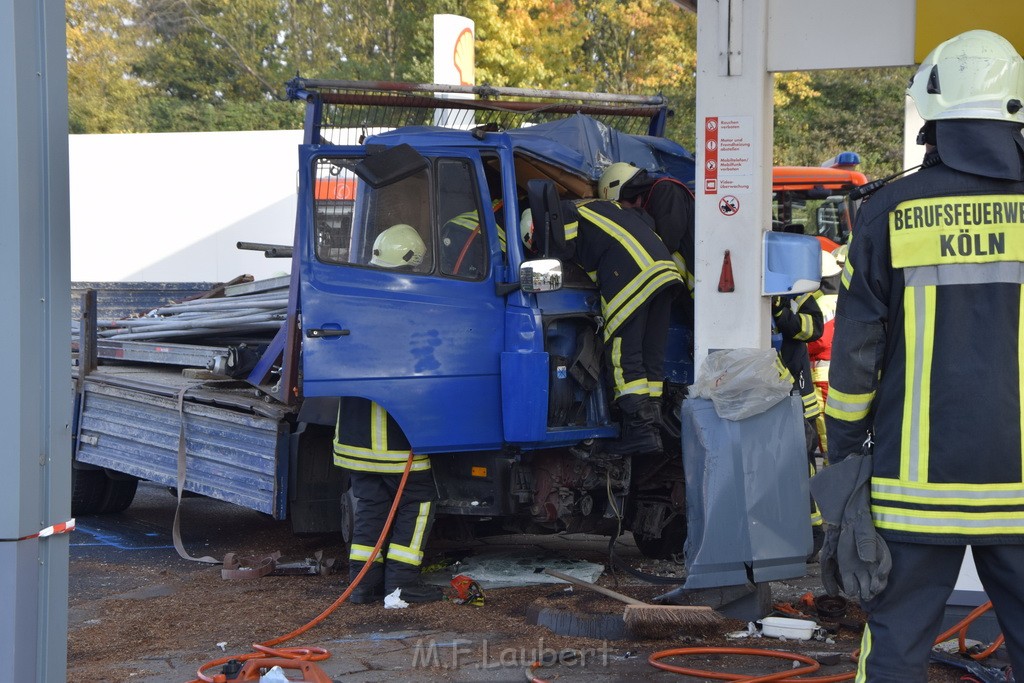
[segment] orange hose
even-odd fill
[[[461,267],[462,262],[471,244],[480,233],[480,226],[478,225],[472,232],[462,248],[453,267],[453,275],[458,275]]]
[[[968,656],[977,661],[984,660],[997,650],[1005,640],[1004,636],[1000,634],[993,643],[980,653],[968,654],[966,644],[966,637],[969,625],[994,605],[989,601],[973,609],[963,620],[938,636],[936,643],[941,642],[947,639],[954,633],[958,633],[959,652]]]
[[[410,451],[396,494],[380,536],[363,567],[342,594],[327,608],[319,615],[304,625],[287,634],[272,639],[260,644],[253,644],[254,652],[239,656],[226,656],[203,664],[197,671],[197,677],[187,683],[224,683],[225,679],[224,674],[218,674],[211,678],[202,673],[208,669],[225,664],[233,659],[242,662],[255,658],[269,656],[314,661],[321,661],[330,657],[330,652],[321,648],[291,648],[275,649],[274,646],[287,641],[309,630],[324,620],[346,600],[371,567],[391,529],[414,459],[414,453]]]
[[[688,676],[753,683],[835,683],[855,679],[856,672],[808,678],[794,678],[818,670],[818,664],[813,659],[797,654],[777,651],[747,648],[692,647],[664,650],[653,653],[648,660],[650,664],[660,669]],[[726,654],[777,657],[806,663],[813,662],[814,668],[793,669],[766,676],[748,677],[744,675],[721,672],[714,672],[671,665],[658,661],[669,656],[685,656],[697,654]],[[966,655],[965,640],[967,630],[971,624],[993,605],[990,601],[973,610],[963,619],[935,639],[935,644],[945,641],[950,635],[960,632],[960,652]],[[968,655],[976,660],[985,659],[1003,643],[1004,637],[1001,633],[994,642],[983,653]],[[859,654],[858,649],[851,656],[855,662]]]
[[[711,678],[717,680],[741,681],[745,683],[761,683],[778,682],[787,683],[795,680],[793,677],[816,672],[821,665],[811,657],[794,653],[746,648],[710,647],[672,648],[656,652],[648,658],[648,662],[657,668],[674,673],[695,677]],[[749,676],[724,672],[707,671],[664,663],[658,660],[672,656],[697,654],[730,654],[779,658],[803,663],[807,666],[766,675]],[[845,678],[831,677],[807,678],[798,681],[821,681],[819,682],[846,680]]]

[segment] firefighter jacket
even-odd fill
[[[468,276],[473,278],[482,277],[486,270],[485,238],[481,234],[483,229],[478,212],[474,209],[457,215],[447,221],[441,229],[441,265],[443,274]],[[503,200],[492,201],[492,211],[495,217],[500,248],[503,254],[506,252],[506,240],[502,217]]]
[[[821,413],[821,407],[816,396],[812,380],[810,360],[808,350],[808,342],[813,342],[821,337],[824,324],[823,315],[812,292],[794,297],[773,297],[773,317],[775,326],[782,337],[781,347],[779,353],[783,363],[790,372],[794,386],[801,394],[804,418],[813,418]]]
[[[642,200],[641,207],[654,218],[656,232],[669,250],[691,298],[693,297],[695,282],[693,265],[695,261],[694,204],[693,194],[684,184],[672,178],[664,177],[656,179]]]
[[[959,172],[934,160],[935,164],[884,187],[863,204],[855,227],[839,295],[826,415],[830,460],[858,453],[872,432],[874,458],[871,482],[871,507],[874,523],[885,539],[942,544],[1024,542],[1024,411],[1022,400],[1024,357],[1024,182],[1000,180]]]
[[[376,403],[363,398],[343,397],[340,401],[338,418],[333,447],[335,465],[348,469],[377,474],[396,474],[401,475],[404,471],[411,447],[402,430],[392,416]],[[431,469],[428,455],[415,455],[411,471],[423,471]]]
[[[622,208],[617,202],[602,200],[585,200],[579,203],[568,202],[564,206],[566,243],[575,261],[581,265],[598,285],[601,296],[602,312],[605,319],[604,337],[607,342],[622,324],[652,297],[666,288],[678,284],[681,279],[666,247],[654,231],[649,218],[639,210]]]

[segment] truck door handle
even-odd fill
[[[329,337],[350,336],[350,330],[346,329],[310,328],[306,330],[306,336],[309,338],[322,338]]]

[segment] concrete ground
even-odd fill
[[[71,602],[69,614],[69,683],[123,682],[180,683],[194,679],[198,666],[219,657],[249,653],[251,645],[300,625],[335,600],[345,586],[344,575],[310,576],[272,576],[246,581],[220,579],[220,568],[184,561],[174,552],[169,535],[175,500],[165,489],[144,484],[135,505],[118,515],[80,519],[71,542]],[[744,621],[729,619],[709,630],[677,632],[659,639],[633,637],[610,639],[561,635],[527,621],[528,604],[557,604],[565,584],[486,590],[486,606],[476,608],[447,602],[395,610],[346,604],[309,632],[284,646],[322,647],[332,655],[318,665],[332,680],[345,682],[398,681],[664,681],[697,680],[655,668],[647,661],[652,652],[679,647],[735,645],[794,652],[841,654],[839,663],[823,667],[817,675],[833,675],[854,669],[845,656],[859,645],[858,623],[829,635],[831,640],[789,641],[767,638],[729,639],[726,634],[747,628]],[[201,497],[184,501],[182,528],[186,547],[193,555],[281,550],[285,558],[311,556],[316,549],[335,557],[342,551],[339,537],[296,537],[282,524],[257,513]],[[599,562],[607,558],[607,537],[575,535],[487,538],[461,548],[477,557],[508,551]],[[789,662],[736,656],[702,655],[685,660],[689,666],[750,675],[789,669]],[[793,606],[805,593],[821,594],[816,564],[808,564],[806,576],[770,584],[770,603]],[[619,591],[647,599],[674,586],[653,588],[621,572]],[[625,544],[618,553],[634,567],[650,568],[633,545]],[[953,669],[936,670],[934,681],[959,680]],[[563,604],[574,605],[584,596],[576,595]],[[291,671],[288,680],[304,680]]]

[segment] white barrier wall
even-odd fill
[[[179,133],[69,136],[71,236],[71,281],[226,281],[246,273],[259,279],[290,272],[290,259],[266,259],[262,252],[237,250],[237,241],[292,245],[294,231],[298,149],[302,139],[301,130],[281,131]]]

